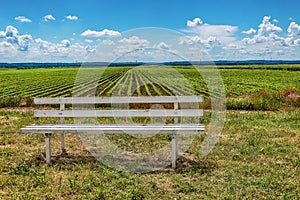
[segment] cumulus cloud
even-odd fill
[[[274,24],[275,23],[276,23],[280,22],[276,19],[273,19]]]
[[[0,31],[0,38],[4,38],[5,36],[5,32],[4,31]]]
[[[124,38],[120,40],[119,39],[119,43],[123,43],[121,44],[125,45],[139,47],[139,48],[148,46],[149,45],[149,41],[145,40],[146,39],[141,39],[137,36],[133,36],[129,38]]]
[[[123,38],[119,40],[118,41],[116,49],[112,52],[117,56],[121,56],[129,52],[138,51],[143,51],[144,48],[148,47],[150,43],[148,40],[140,38],[137,36],[132,36],[128,38]]]
[[[268,39],[267,37],[258,35],[256,35],[252,38],[247,37],[249,38],[244,38],[242,41],[246,44],[253,44],[266,42]]]
[[[187,37],[181,37],[179,40],[179,44],[189,44],[187,45],[198,44],[203,45],[205,49],[212,49],[214,47],[221,45],[222,43],[221,41],[216,38],[218,37],[212,36],[207,37],[209,38],[204,39],[198,36],[189,36]]]
[[[287,30],[288,33],[290,37],[300,37],[300,26],[295,22],[291,22]]]
[[[168,45],[166,43],[162,42],[160,42],[157,46],[157,48],[165,50],[169,50],[170,49]]]
[[[7,47],[5,48],[9,47],[12,47],[12,44],[5,41],[4,42],[0,42],[0,46],[3,47]]]
[[[258,30],[256,33],[255,29],[251,29],[247,31],[246,31],[242,33],[249,34],[255,34],[252,38],[250,37],[245,38],[241,41],[245,44],[251,45],[258,44],[259,44],[272,41],[275,42],[280,45],[287,45],[286,41],[285,43],[285,38],[278,36],[277,33],[282,32],[282,28],[270,22],[271,18],[270,16],[264,16],[262,21],[260,25],[258,26]]]
[[[72,62],[78,60],[83,60],[86,55],[91,52],[92,52],[93,48],[88,45],[84,46],[75,42],[73,45],[69,40],[65,39],[63,40],[59,43],[53,43],[39,38],[34,40],[34,41],[36,45],[35,53],[34,57],[41,58],[41,57],[46,60],[57,61],[61,62],[62,61],[67,62],[65,61],[70,61]]]
[[[281,27],[277,26],[270,22],[271,17],[265,16],[261,23],[258,27],[258,31],[250,37],[243,38],[242,40],[238,40],[229,45],[223,47],[224,51],[222,55],[223,57],[227,52],[227,55],[234,57],[234,55],[238,55],[237,59],[269,59],[273,58],[280,59],[298,59],[299,55],[297,48],[300,44],[300,26],[295,22],[291,22],[287,30],[287,33],[280,33],[284,31]]]
[[[93,43],[93,40],[86,39],[85,42],[88,43]]]
[[[4,41],[11,44],[11,45],[15,45],[19,51],[27,51],[29,47],[30,43],[32,39],[32,36],[28,34],[23,35],[19,35],[19,31],[15,27],[11,26],[7,26],[5,31],[0,31],[0,38],[4,39]]]
[[[27,18],[24,16],[18,16],[14,18],[14,20],[19,21],[22,23],[31,23],[32,21],[28,18]]]
[[[233,44],[228,44],[228,45],[223,47],[223,49],[228,50],[241,50],[246,49],[246,46],[245,45]]]
[[[110,46],[115,45],[115,42],[111,40],[104,40],[103,39],[102,44]]]
[[[190,27],[195,27],[195,26],[203,24],[203,21],[199,18],[195,18],[191,21],[192,20],[187,20],[187,26]]]
[[[44,21],[47,21],[45,22],[50,21],[55,21],[56,20],[54,16],[51,14],[49,14],[43,17]]]
[[[10,59],[10,58],[14,58],[17,57],[17,53],[18,51],[11,43],[4,41],[2,42],[0,42],[0,57],[3,63],[4,62],[11,62]]]
[[[71,44],[69,40],[62,40],[61,42],[62,46],[67,48],[71,46]]]
[[[296,46],[300,46],[300,39],[296,39],[295,41],[294,39],[294,43]]]
[[[67,17],[66,15],[66,19],[75,21],[78,20],[78,17],[73,15],[72,17],[72,15],[68,15]]]
[[[17,36],[18,42],[18,49],[21,51],[28,51],[29,46],[31,41],[32,41],[32,36],[27,34],[26,35],[22,35],[18,37]]]
[[[238,28],[239,27],[227,25],[217,25],[203,24],[197,26],[189,27],[183,31],[187,33],[189,35],[186,37],[181,37],[179,40],[179,44],[186,44],[190,45],[197,44],[201,44],[205,49],[210,50],[215,47],[218,47],[222,45],[226,45],[236,40],[235,33],[237,32]]]
[[[40,38],[36,38],[38,39],[35,39],[35,44],[36,42],[38,44],[38,48],[42,50],[48,50],[48,49],[51,45],[51,43],[47,41]]]
[[[89,30],[84,31],[81,35],[81,36],[88,37],[116,37],[121,36],[121,33],[117,31],[105,29],[101,31],[96,31],[88,29]]]
[[[242,31],[243,34],[250,34],[248,35],[252,34],[255,34],[256,32],[256,30],[252,28],[250,28],[250,29],[246,31]]]
[[[40,38],[34,39],[31,35],[27,34],[20,34],[17,28],[8,25],[4,31],[0,31],[0,60],[4,62],[42,62],[73,62],[77,60],[83,60],[85,56],[89,53],[93,51],[93,47],[85,46],[82,45],[77,42],[71,42],[67,39],[62,40],[58,43],[54,43],[44,40]]]
[[[6,27],[6,30],[4,34],[5,37],[16,37],[17,36],[19,32],[18,31],[15,27],[9,25],[9,26]]]
[[[282,29],[274,24],[273,25],[270,21],[271,17],[269,16],[264,16],[264,17],[261,24],[259,26],[258,34],[261,35],[277,32],[282,32]]]

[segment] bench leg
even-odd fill
[[[65,134],[62,133],[61,136],[61,145],[62,155],[66,155],[67,153],[66,154],[65,143]]]
[[[172,168],[176,168],[177,150],[177,140],[176,135],[174,132],[172,135]]]
[[[51,164],[51,151],[50,138],[51,134],[49,133],[45,133],[46,150],[46,164],[49,165]]]

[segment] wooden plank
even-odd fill
[[[169,117],[167,116],[174,117],[194,117],[203,116],[203,110],[191,109],[171,110],[152,109],[148,110],[62,110],[64,111],[56,110],[35,110],[34,112],[34,116],[37,117]]]
[[[126,97],[125,96],[119,97],[76,97],[54,98],[35,98],[34,101],[35,104],[89,104],[112,104],[110,103],[116,104],[127,103],[125,104],[132,103],[174,103],[172,102],[186,103],[203,102],[203,98],[202,96],[198,96],[194,95],[196,96],[153,96],[141,97],[143,96],[138,97],[134,96],[134,97],[130,96]]]

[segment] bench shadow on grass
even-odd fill
[[[194,156],[190,155],[182,155],[177,159],[176,164],[176,168],[174,169],[169,165],[164,168],[158,170],[147,172],[149,174],[160,174],[177,173],[194,172],[200,174],[209,174],[217,168],[216,162],[211,160],[205,159],[199,159]],[[51,165],[94,165],[94,167],[98,167],[100,163],[100,165],[107,167],[107,166],[103,164],[94,157],[87,151],[81,154],[83,155],[73,154],[61,154],[55,155],[51,157]],[[35,161],[40,164],[45,163],[45,159],[42,155],[37,155]],[[116,169],[111,168],[112,171]]]
[[[174,172],[176,173],[193,172],[200,174],[208,174],[215,170],[217,167],[217,166],[216,162],[212,161],[213,160],[201,159],[195,158],[190,156],[182,155],[176,161],[176,167],[174,170],[171,166],[171,164],[167,166],[168,167],[155,171],[149,173],[156,174],[172,173]]]

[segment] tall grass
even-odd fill
[[[15,97],[0,97],[0,108],[13,107],[28,107],[33,105],[33,98],[29,97],[13,96]]]
[[[227,109],[236,110],[250,110],[271,111],[276,111],[284,107],[300,107],[300,94],[298,91],[290,89],[286,89],[288,90],[283,90],[280,92],[273,92],[275,93],[267,92],[261,92],[237,97],[229,98],[228,97],[227,104]]]

